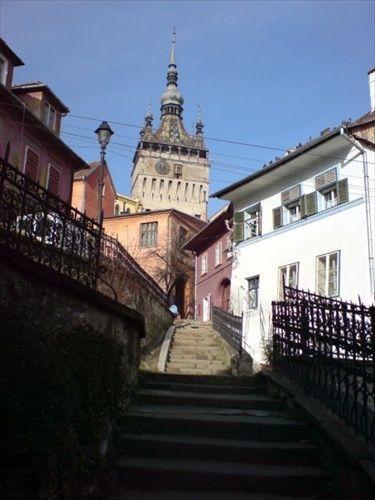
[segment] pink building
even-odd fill
[[[100,162],[89,163],[85,168],[74,173],[74,178],[72,202],[72,206],[84,213],[89,217],[96,219],[98,216],[98,186],[100,171]],[[114,215],[116,192],[112,178],[106,162],[104,162],[103,177],[102,206],[103,216],[110,217]]]
[[[14,68],[24,64],[2,39],[0,39],[0,99],[2,104],[0,114],[0,157],[37,182],[64,201],[70,204],[72,196],[73,175],[75,171],[84,168],[85,162],[60,139],[61,120],[69,111],[48,86],[40,82],[35,82],[13,86],[12,82]]]
[[[231,205],[227,205],[210,219],[208,225],[204,228],[185,244],[183,248],[192,252],[195,254],[195,270],[196,278],[195,301],[195,319],[199,320],[208,321],[212,319],[212,306],[218,307],[228,312],[231,308],[230,289],[231,291],[232,253],[232,231],[230,228],[232,221],[233,213]]]

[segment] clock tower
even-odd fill
[[[150,109],[145,118],[145,123],[140,133],[140,137],[133,161],[131,196],[139,199],[145,211],[173,208],[206,221],[207,217],[208,192],[209,186],[209,168],[208,151],[205,146],[203,135],[203,123],[199,115],[196,125],[196,133],[190,136],[184,128],[182,116],[184,99],[177,89],[178,74],[175,59],[175,31],[173,34],[171,56],[167,74],[167,88],[161,99],[161,114],[160,123],[157,129],[153,131],[153,117]]]

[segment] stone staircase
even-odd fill
[[[264,377],[260,373],[252,377],[210,376],[195,376],[149,372],[142,374],[142,381],[133,403],[116,438],[116,453],[113,459],[114,480],[111,489],[103,498],[114,500],[268,500],[311,499],[327,500],[339,497],[330,494],[331,474],[324,468],[321,450],[311,442],[310,427],[306,422],[295,418],[288,412],[282,399],[275,399],[268,395]]]
[[[177,320],[175,323],[175,330],[170,345],[165,370],[166,373],[178,373],[198,375],[216,375],[229,374],[230,363],[224,350],[222,342],[218,339],[218,334],[215,333],[210,322],[204,322],[184,320]]]

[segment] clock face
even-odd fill
[[[163,160],[159,160],[156,164],[155,166],[156,170],[159,174],[164,175],[168,174],[170,170],[170,167],[167,161]]]

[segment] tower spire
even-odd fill
[[[172,45],[171,52],[170,65],[176,65],[175,50],[175,40],[176,30],[174,26],[172,37]]]
[[[161,113],[162,117],[168,115],[173,115],[182,118],[182,113],[183,109],[182,107],[184,100],[180,94],[177,89],[178,73],[176,64],[175,41],[176,30],[174,28],[172,36],[172,42],[170,62],[168,67],[167,78],[167,90],[163,94],[161,100]]]

